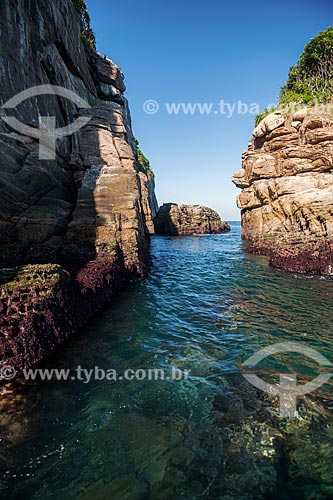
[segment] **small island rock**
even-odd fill
[[[219,214],[210,208],[198,205],[179,205],[172,203],[167,203],[160,207],[154,221],[156,235],[171,236],[179,236],[197,234],[218,234],[230,231],[230,225],[220,219]]]

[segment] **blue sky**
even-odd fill
[[[104,53],[122,67],[125,76],[134,132],[156,175],[156,190],[159,204],[167,202],[204,204],[216,210],[227,220],[238,220],[240,215],[235,203],[238,191],[230,181],[233,172],[241,168],[241,155],[251,138],[254,122],[254,114],[235,114],[230,118],[220,113],[220,100],[232,105],[240,101],[248,105],[255,102],[262,110],[269,104],[277,101],[279,90],[286,80],[290,66],[296,63],[306,43],[320,31],[333,24],[333,0],[243,1],[207,0],[203,3],[196,0],[143,1],[125,0],[116,3],[111,0],[87,0],[99,52]],[[165,103],[207,103],[213,105],[211,114],[168,114]],[[149,99],[160,104],[156,114],[146,114],[142,106]]]

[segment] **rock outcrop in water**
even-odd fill
[[[198,234],[218,234],[230,231],[230,226],[220,218],[219,214],[210,208],[198,205],[179,205],[171,203],[167,203],[160,207],[154,221],[156,234],[167,236],[176,236]]]
[[[53,96],[43,96],[26,100],[14,110],[0,110],[0,116],[12,115],[25,124],[35,127],[42,116],[55,116],[58,129],[73,122],[79,116],[90,116],[90,122],[76,134],[57,140],[57,155],[55,160],[38,159],[39,145],[36,139],[18,134],[0,119],[0,234],[0,324],[1,336],[0,359],[2,365],[11,365],[18,371],[43,359],[100,308],[124,282],[143,275],[149,264],[149,235],[154,232],[153,221],[157,207],[152,176],[141,168],[137,158],[137,148],[131,129],[131,121],[127,101],[123,94],[125,90],[123,75],[118,65],[86,48],[81,36],[79,15],[72,0],[45,1],[2,0],[0,7],[0,86],[2,104],[23,90],[42,84],[51,84],[66,88],[91,104],[90,109],[81,109],[68,100]]]
[[[254,139],[250,142],[248,150],[243,153],[241,170],[234,175],[233,181],[242,191],[238,198],[238,206],[242,211],[242,237],[252,243],[248,251],[270,255],[272,265],[294,272],[321,274],[331,274],[333,266],[333,115],[330,111],[303,108],[288,116],[278,113],[274,113],[265,118],[253,131]]]

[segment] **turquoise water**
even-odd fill
[[[333,282],[320,278],[307,278],[284,274],[269,267],[266,259],[245,255],[238,222],[232,224],[231,234],[171,238],[155,237],[152,241],[152,269],[148,278],[125,289],[79,334],[60,349],[44,366],[50,368],[97,367],[116,370],[161,368],[169,373],[172,366],[190,372],[188,380],[126,381],[93,380],[87,384],[77,380],[22,382],[7,387],[0,400],[1,462],[0,494],[3,499],[65,500],[112,499],[117,500],[162,499],[318,499],[333,498],[333,401],[331,384],[327,384],[313,394],[299,398],[297,418],[283,420],[279,415],[278,400],[251,387],[241,374],[241,364],[261,347],[284,341],[298,341],[317,350],[333,362],[332,324]],[[311,379],[318,371],[317,363],[296,353],[267,359],[260,366],[262,377],[273,382],[279,372],[296,372],[300,381]]]

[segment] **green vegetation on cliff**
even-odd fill
[[[96,52],[96,42],[94,33],[90,25],[90,17],[88,11],[86,2],[83,0],[72,0],[75,6],[79,13],[80,17],[81,35],[83,41],[87,47]]]
[[[256,117],[256,125],[269,114],[278,109],[286,108],[291,103],[305,104],[310,106],[315,104],[329,102],[333,96],[333,27],[330,27],[321,32],[306,45],[296,65],[291,67],[286,84],[282,87],[280,92],[278,108],[266,109]]]
[[[142,152],[139,147],[139,142],[135,137],[134,140],[136,145],[137,153],[137,158],[140,169],[143,172],[147,175],[150,180],[154,180],[154,173],[151,168],[149,160],[146,157]]]
[[[325,102],[329,101],[333,95],[333,26],[321,32],[308,43],[300,57],[298,63],[290,68],[288,79],[285,85],[281,90],[279,104],[287,104],[291,102],[300,102],[310,104]]]

